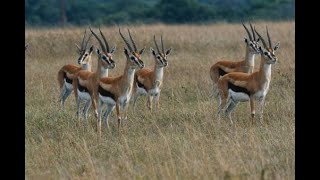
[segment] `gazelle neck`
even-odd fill
[[[92,62],[90,55],[88,58],[88,62],[86,64],[82,64],[81,66],[83,70],[92,71],[92,64],[91,66]]]
[[[103,69],[102,64],[100,57],[97,58],[98,63],[97,68],[95,74],[96,74],[96,78],[99,79],[101,79],[99,78],[104,76],[101,76],[102,74],[101,70]]]
[[[271,79],[271,66],[273,65],[265,63],[265,60],[263,55],[261,55],[260,67],[258,75],[261,83],[269,83]]]
[[[122,78],[122,83],[123,85],[129,87],[127,88],[132,88],[133,84],[134,78],[135,69],[130,67],[128,59],[124,70],[124,72]]]
[[[154,72],[155,81],[162,81],[163,77],[163,68],[165,68],[161,66],[157,66],[155,63],[154,69],[153,73]]]
[[[251,73],[253,72],[254,66],[254,60],[255,54],[250,52],[248,45],[246,48],[245,61],[246,72]]]

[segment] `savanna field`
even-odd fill
[[[162,33],[165,48],[173,47],[168,59],[168,67],[164,69],[164,77],[160,100],[160,111],[149,111],[146,106],[146,96],[138,99],[135,114],[132,109],[132,103],[129,103],[128,120],[124,121],[119,135],[114,109],[109,119],[110,130],[103,128],[103,135],[100,140],[96,131],[96,120],[91,106],[88,121],[78,121],[76,117],[76,107],[74,93],[67,99],[65,111],[62,111],[59,101],[59,89],[57,78],[58,71],[65,64],[76,64],[78,57],[74,43],[80,44],[86,27],[50,28],[25,28],[26,43],[30,44],[25,54],[25,179],[197,179],[283,179],[288,180],[295,179],[295,21],[285,22],[253,22],[258,32],[267,40],[265,27],[267,24],[273,44],[280,41],[280,47],[276,52],[278,63],[272,66],[272,77],[269,91],[266,97],[264,112],[264,124],[251,124],[249,103],[239,103],[233,114],[234,125],[227,119],[222,119],[220,125],[215,117],[217,110],[217,102],[210,97],[212,85],[209,73],[211,65],[221,59],[242,60],[245,54],[244,37],[248,37],[241,24],[183,25],[155,25],[121,26],[122,32],[127,36],[126,28],[129,27],[132,35],[139,49],[145,46],[146,50],[142,57],[146,67],[153,68],[154,60],[149,48],[154,47],[153,34],[159,39]],[[122,49],[125,45],[118,32],[118,26],[102,26],[101,29],[108,41],[110,46],[117,45],[117,49],[113,57],[118,66],[109,72],[109,76],[119,76],[123,71],[126,59]],[[97,56],[95,51],[92,56],[94,71],[97,65]],[[255,56],[255,70],[259,67],[260,55]],[[88,44],[100,46],[93,36]],[[93,31],[98,32],[97,27],[92,27]]]

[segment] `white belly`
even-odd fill
[[[78,95],[79,98],[83,100],[91,100],[91,98],[90,94],[86,92],[82,92],[77,89]]]
[[[116,105],[116,103],[112,98],[103,96],[99,94],[99,97],[101,101],[107,104],[114,105],[112,106]]]
[[[143,88],[141,88],[137,86],[137,89],[136,90],[138,94],[143,95],[147,94],[147,91]]]
[[[234,101],[241,101],[239,102],[249,101],[250,98],[249,97],[246,93],[239,92],[235,92],[229,89],[229,94],[232,98]]]
[[[130,99],[131,96],[129,95],[132,93],[127,93],[129,94],[126,94],[122,96],[119,97],[119,102],[122,107],[123,105],[128,103]]]
[[[150,89],[149,92],[150,95],[154,96],[158,95],[160,91],[159,87],[155,87],[157,88]]]
[[[64,78],[64,82],[66,83],[64,83],[67,89],[73,89],[73,85],[67,82],[66,81]]]

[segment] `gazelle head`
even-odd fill
[[[273,48],[271,39],[269,35],[267,25],[266,28],[268,40],[268,46],[265,41],[261,36],[255,29],[255,31],[261,40],[264,47],[262,47],[260,46],[259,48],[261,56],[263,56],[267,64],[275,64],[278,60],[275,54],[275,52],[280,46],[280,42],[278,42]]]
[[[79,65],[83,65],[88,64],[91,58],[91,56],[93,49],[93,44],[88,50],[87,46],[89,39],[90,41],[91,35],[91,33],[89,36],[87,40],[85,40],[86,34],[86,30],[85,30],[83,39],[80,47],[75,43],[76,46],[78,50],[78,54],[80,55],[77,62],[78,62]]]
[[[101,40],[97,35],[97,34],[92,31],[90,27],[89,28],[90,30],[94,36],[95,36],[99,43],[102,50],[101,52],[99,48],[95,48],[97,49],[96,51],[98,56],[101,61],[102,64],[100,65],[106,69],[112,69],[116,67],[116,64],[113,59],[113,53],[115,52],[116,48],[116,46],[113,46],[110,51],[110,49],[107,41],[105,37],[101,31],[99,27],[99,30],[101,35],[103,40],[104,40],[104,44]]]
[[[162,35],[161,38],[161,52],[156,41],[155,36],[154,34],[154,41],[157,51],[157,52],[151,47],[150,49],[155,59],[156,65],[157,66],[161,67],[165,67],[168,66],[167,55],[169,55],[171,51],[171,48],[167,49],[165,53],[163,41],[162,39]]]
[[[141,56],[143,55],[145,48],[142,48],[139,52],[132,37],[128,28],[128,33],[133,46],[133,49],[132,47],[123,35],[120,30],[120,27],[119,30],[120,35],[126,44],[128,48],[128,49],[124,47],[124,52],[127,58],[127,60],[129,63],[129,68],[134,69],[141,69],[145,66],[143,61],[141,60]]]
[[[250,26],[252,33],[252,37],[247,27],[242,23],[242,24],[246,31],[248,35],[249,39],[245,38],[244,37],[246,45],[248,49],[251,54],[258,54],[260,53],[259,46],[260,48],[260,44],[257,42],[261,39],[258,38],[256,39],[254,28],[252,26],[250,22]]]

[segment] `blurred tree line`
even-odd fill
[[[243,20],[252,19],[256,20],[260,19],[267,20],[289,20],[295,18],[295,0],[25,0],[25,25],[31,25],[44,26],[69,24],[76,25],[84,25],[91,24],[95,25],[106,24],[112,24],[155,23],[159,22],[168,23],[201,23],[222,21],[233,22]]]

